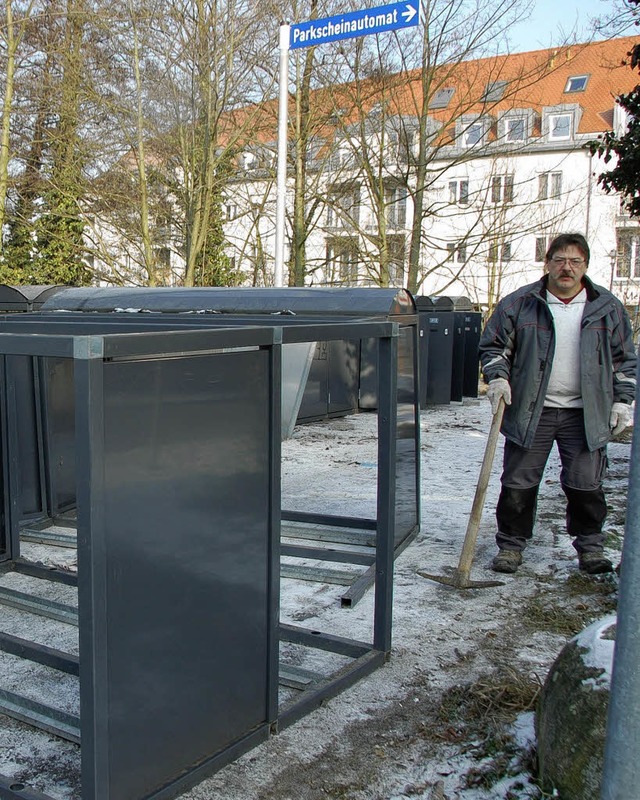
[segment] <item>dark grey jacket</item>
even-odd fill
[[[500,301],[486,325],[481,338],[479,349],[483,375],[487,382],[500,377],[509,380],[512,392],[512,404],[506,408],[502,428],[504,436],[522,447],[530,447],[542,412],[555,349],[555,333],[552,315],[546,302],[546,276],[541,280],[513,292]],[[629,319],[620,301],[610,292],[585,278],[587,301],[582,321],[580,349],[582,398],[584,406],[585,429],[588,446],[593,451],[605,445],[610,437],[609,419],[613,402],[631,403],[635,396],[637,362]]]

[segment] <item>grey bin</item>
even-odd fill
[[[356,340],[344,340],[340,341],[317,341],[297,417],[297,424],[356,413],[358,409],[360,352],[360,342]]]
[[[427,392],[429,369],[429,358],[431,347],[429,339],[430,329],[430,319],[433,315],[434,305],[432,299],[428,296],[420,296],[414,297],[418,314],[418,337],[419,389],[419,405],[422,410],[427,407]]]
[[[479,341],[480,314],[474,313],[470,298],[463,296],[423,296],[415,298],[420,318],[420,335],[421,347],[427,351],[421,355],[421,376],[421,407],[452,402],[461,402],[464,397],[477,397],[478,371],[477,349]]]
[[[450,401],[455,402],[461,402],[464,394],[465,360],[465,335],[464,314],[472,309],[469,298],[462,296],[439,296],[434,299],[436,308],[451,309],[453,313],[453,321],[452,328],[453,332]]]
[[[43,359],[34,358],[20,360],[14,367],[12,375],[12,388],[21,400],[15,422],[23,456],[20,461],[20,505],[24,518],[36,518],[47,512],[47,491],[45,467],[42,461],[45,417],[42,406],[44,399],[41,391],[43,372],[47,368]],[[39,310],[46,300],[65,287],[57,285],[10,286],[5,284],[0,284],[0,313],[23,313]],[[0,368],[4,373],[4,364]]]
[[[31,286],[11,286],[4,284],[0,284],[0,312],[23,312],[39,310],[47,299],[65,287],[56,285]]]
[[[421,338],[421,347],[427,346],[428,356],[423,357],[426,367],[424,380],[421,376],[423,406],[450,404],[451,395],[454,343],[454,324],[455,320],[452,299],[443,297],[416,296],[415,301],[421,320],[421,327],[424,334]]]
[[[451,401],[462,401],[463,397],[470,397],[474,398],[478,396],[479,367],[478,348],[481,333],[482,317],[481,313],[473,310],[473,306],[470,299],[465,296],[436,297],[436,304],[443,308],[447,307],[450,303],[454,313],[453,330],[453,344],[451,378]]]

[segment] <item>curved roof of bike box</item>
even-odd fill
[[[301,287],[265,288],[243,287],[239,288],[213,287],[109,288],[84,287],[62,289],[45,301],[42,311],[133,312],[148,311],[172,313],[195,312],[213,312],[235,314],[300,314],[314,316],[370,316],[383,317],[415,314],[415,303],[411,294],[405,289]]]

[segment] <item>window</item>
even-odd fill
[[[535,238],[535,263],[544,263],[546,255],[549,245],[551,241],[551,237],[539,236]]]
[[[615,274],[616,278],[625,279],[640,277],[640,236],[625,232],[618,233],[618,240],[615,267]]]
[[[553,172],[549,173],[541,173],[538,177],[538,200],[545,200],[560,197],[562,192],[562,172]]]
[[[482,122],[476,122],[469,125],[463,133],[463,142],[464,146],[469,147],[482,143],[484,135],[484,126]]]
[[[553,114],[549,115],[549,140],[566,140],[571,138],[572,134],[572,115],[569,113],[563,113],[559,114]]]
[[[404,287],[405,258],[406,244],[405,236],[401,235],[394,236],[389,236],[387,241],[389,250],[389,278],[391,285],[398,287]]]
[[[171,257],[170,249],[165,247],[155,248],[155,257],[158,264],[161,268],[168,268],[170,265],[170,255]]]
[[[236,218],[238,214],[237,204],[232,203],[225,203],[225,216],[226,220],[231,220]]]
[[[171,251],[166,247],[154,248],[154,254],[158,270],[160,281],[165,285],[169,285],[170,281]]]
[[[444,87],[446,88],[439,89],[434,93],[429,102],[429,108],[436,109],[443,109],[447,107],[455,91],[455,88]]]
[[[360,186],[352,186],[338,189],[330,193],[328,200],[327,217],[327,227],[344,228],[356,226],[359,220],[360,202]]]
[[[406,222],[407,188],[400,186],[387,187],[385,194],[385,199],[387,219],[387,225],[391,228],[405,228]]]
[[[467,179],[463,179],[461,180],[457,180],[449,181],[449,202],[453,204],[465,205],[469,204],[469,183]]]
[[[415,156],[415,148],[414,144],[415,140],[415,131],[407,128],[402,128],[399,133],[396,152],[398,160],[401,164],[408,164],[412,162]]]
[[[511,243],[506,242],[501,245],[496,242],[492,242],[489,247],[488,260],[491,263],[508,263],[512,258],[512,250]]]
[[[509,203],[513,202],[514,194],[514,175],[506,175],[504,176],[496,176],[492,178],[491,185],[491,202],[495,204],[504,203]]]
[[[566,93],[578,92],[586,90],[585,89],[588,81],[589,75],[581,75],[579,76],[573,76],[568,78],[564,91]]]
[[[240,168],[247,171],[254,169],[257,165],[258,161],[257,155],[253,152],[249,151],[246,151],[240,154]]]
[[[340,283],[346,285],[353,285],[357,282],[358,274],[358,251],[356,241],[350,238],[344,239],[335,239],[331,240],[327,243],[326,256],[326,273],[331,283]]]
[[[515,118],[511,119],[507,119],[505,125],[505,140],[508,142],[521,142],[525,140],[526,136],[526,127],[524,118]]]
[[[504,80],[499,80],[488,83],[482,98],[483,102],[496,102],[502,99],[506,88],[508,84],[508,82]]]
[[[458,263],[466,263],[467,259],[467,246],[465,242],[449,242],[446,246],[448,252],[447,261],[454,261]]]
[[[343,141],[338,143],[330,156],[329,163],[330,169],[337,170],[341,168],[352,168],[356,166],[356,159],[354,151],[349,144]]]

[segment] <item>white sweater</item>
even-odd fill
[[[587,297],[585,288],[567,304],[547,291],[547,302],[554,320],[555,334],[555,350],[550,378],[544,403],[545,407],[568,408],[583,408],[580,378],[580,328]]]

